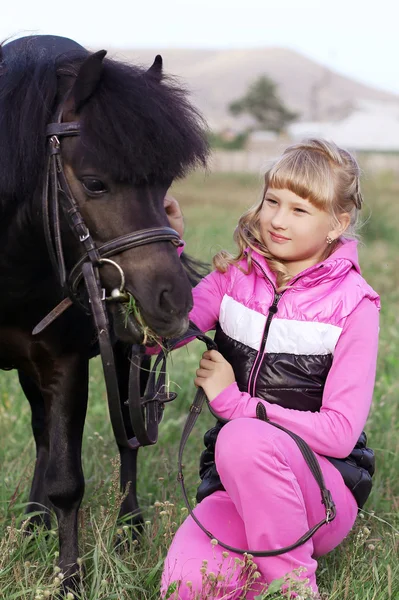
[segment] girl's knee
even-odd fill
[[[234,468],[236,471],[241,466],[246,470],[250,462],[260,455],[264,458],[271,457],[275,452],[276,448],[279,450],[278,455],[283,455],[291,449],[292,441],[287,434],[263,421],[251,418],[240,418],[228,422],[221,430],[217,439],[215,452],[216,462],[218,470]]]

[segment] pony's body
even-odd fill
[[[5,44],[0,65],[0,245],[0,368],[17,368],[23,389],[32,407],[32,423],[37,449],[37,458],[28,511],[54,507],[58,519],[60,547],[60,565],[66,574],[66,585],[70,585],[78,556],[77,533],[77,512],[83,495],[84,485],[81,463],[81,446],[88,394],[88,361],[97,348],[91,317],[74,304],[37,337],[31,334],[38,322],[66,296],[66,288],[61,285],[50,259],[43,232],[42,191],[46,160],[46,126],[58,111],[62,122],[80,121],[81,135],[61,141],[65,171],[70,188],[95,242],[100,244],[137,230],[166,226],[168,222],[163,206],[163,198],[172,181],[198,162],[204,164],[207,151],[200,120],[179,89],[163,81],[159,60],[149,71],[103,59],[104,55],[90,55],[83,47],[68,39],[51,36],[33,36]],[[190,284],[172,244],[161,242],[127,250],[113,257],[125,273],[127,291],[136,297],[146,321],[155,332],[164,336],[179,335],[187,325],[187,316],[191,306]],[[136,451],[120,447],[122,488],[132,482],[121,509],[121,516],[132,514],[133,522],[141,520],[136,498]],[[85,252],[61,217],[61,232],[67,272]],[[125,344],[116,342],[115,353],[121,399],[127,397],[128,361]],[[114,332],[125,342],[136,341],[137,327],[125,329],[114,318]],[[108,293],[117,283],[117,273],[105,265],[101,270],[101,280]],[[49,526],[49,512],[42,519]]]

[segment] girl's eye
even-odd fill
[[[299,208],[295,208],[295,210],[294,208],[295,212],[304,214],[308,214],[307,211]]]
[[[86,177],[81,180],[82,185],[86,192],[90,195],[99,195],[105,193],[107,189],[104,183],[100,180],[96,178],[90,177]]]
[[[266,202],[267,202],[271,205],[276,205],[277,203],[278,202],[274,200],[269,198],[266,198]]]

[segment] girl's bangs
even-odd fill
[[[268,187],[278,189],[287,189],[322,210],[327,210],[331,205],[334,199],[334,179],[332,167],[326,159],[320,154],[305,152],[302,150],[299,152],[293,152],[283,155],[272,167],[268,173],[266,183]]]

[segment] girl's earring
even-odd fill
[[[329,236],[327,236],[326,241],[329,246],[334,240]]]

